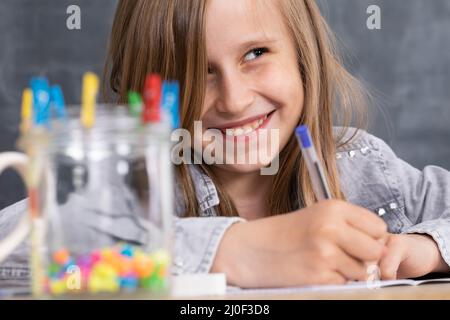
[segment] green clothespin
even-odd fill
[[[142,99],[139,93],[138,93],[134,91],[129,91],[128,94],[128,99],[130,110],[131,115],[135,117],[139,117],[141,116],[142,108]]]

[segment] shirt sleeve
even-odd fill
[[[440,167],[434,166],[426,166],[422,171],[416,168],[396,156],[389,146],[382,140],[371,136],[375,143],[379,146],[382,157],[386,165],[386,171],[392,179],[391,183],[392,187],[399,190],[402,196],[405,214],[407,218],[411,223],[402,230],[402,233],[417,233],[426,234],[432,237],[438,245],[441,254],[446,263],[450,266],[450,172]]]
[[[29,245],[28,241],[23,241],[0,265],[0,288],[25,288],[29,287],[30,282],[30,271],[28,263],[29,251]],[[13,204],[0,212],[0,241],[12,231],[22,216],[27,213],[28,200],[26,199]]]
[[[175,231],[174,258],[172,271],[175,275],[187,273],[208,273],[211,268],[221,240],[225,232],[232,224],[244,221],[242,218],[234,217],[197,217],[193,218],[176,218],[175,223]]]

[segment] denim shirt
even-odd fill
[[[360,129],[357,135],[350,143],[337,149],[336,156],[341,188],[348,201],[368,209],[382,218],[386,223],[390,233],[417,233],[428,234],[435,240],[446,263],[450,265],[450,172],[439,167],[429,165],[420,171],[398,157],[384,141]],[[210,270],[222,236],[231,224],[246,221],[240,217],[218,217],[214,208],[219,202],[218,193],[211,179],[196,166],[192,165],[190,169],[199,205],[199,217],[191,218],[182,218],[184,206],[180,196],[176,197],[176,207],[174,253],[172,268],[172,274],[197,273],[206,273]],[[27,242],[24,242],[0,267],[0,287],[11,286],[28,286],[29,276]],[[4,237],[27,209],[27,200],[23,200],[7,208],[0,212],[0,240]],[[139,229],[137,225],[135,232],[129,226],[125,236],[123,230],[109,230],[103,234],[96,230],[96,237],[124,237],[139,242]],[[350,128],[345,139],[355,131]],[[335,128],[336,133],[341,129]]]

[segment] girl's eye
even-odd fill
[[[244,60],[244,61],[248,61],[253,60],[264,54],[268,52],[268,49],[266,48],[255,48],[257,49],[253,49],[245,55]]]

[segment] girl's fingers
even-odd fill
[[[397,279],[397,272],[402,261],[404,256],[404,251],[400,241],[398,241],[394,234],[389,239],[387,243],[387,252],[381,260],[380,263],[380,268],[381,276],[383,280],[393,280]]]
[[[387,231],[387,226],[385,222],[380,218],[371,212],[366,210],[358,207],[358,210],[349,210],[349,214],[347,220],[348,224],[359,230],[363,233],[373,238],[377,239],[382,238],[386,235]]]
[[[330,272],[323,276],[322,281],[320,284],[329,285],[333,284],[338,285],[342,285],[346,283],[347,282],[347,278],[343,275],[338,272]]]
[[[340,250],[338,254],[338,258],[336,259],[337,271],[347,279],[345,280],[357,280],[362,281],[366,280],[367,276],[366,267],[364,263],[355,259],[344,252],[344,251]]]
[[[340,233],[339,237],[338,242],[339,247],[343,249],[347,254],[359,260],[364,261],[375,261],[379,260],[385,251],[385,247],[383,243],[374,239],[357,229],[350,227]]]

